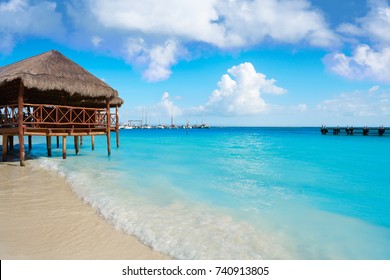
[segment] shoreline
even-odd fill
[[[27,163],[26,167],[19,167],[19,162],[0,162],[0,259],[58,259],[63,260],[70,259],[79,260],[83,259],[142,260],[170,259],[170,257],[156,251],[140,242],[136,237],[128,235],[121,231],[116,229],[99,215],[93,207],[85,203],[73,193],[69,185],[64,178],[46,170],[33,168]]]

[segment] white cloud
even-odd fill
[[[380,88],[380,86],[376,85],[374,86],[373,86],[368,90],[370,91],[368,91],[370,95],[372,95],[376,93]]]
[[[350,56],[344,53],[334,53],[327,56],[324,60],[328,68],[333,72],[349,79],[364,79],[382,82],[390,83],[390,48],[388,47],[390,43],[390,7],[387,1],[379,0],[370,0],[368,3],[370,9],[366,16],[356,19],[356,23],[344,23],[339,26],[337,30],[345,36],[345,40],[356,44],[357,41],[363,39],[366,43],[355,46],[353,52]]]
[[[218,83],[218,89],[214,90],[210,96],[208,102],[203,106],[199,107],[199,109],[214,113],[219,113],[225,115],[232,115],[236,116],[243,115],[251,115],[261,113],[267,111],[267,105],[261,94],[268,93],[278,95],[286,93],[288,91],[275,85],[276,81],[273,79],[266,79],[265,75],[261,73],[257,73],[253,65],[247,62],[231,68],[227,70],[228,74],[223,75]]]
[[[150,61],[148,67],[144,73],[144,77],[149,81],[158,81],[167,79],[171,74],[170,67],[176,63],[177,56],[178,52],[178,48],[177,43],[173,40],[168,40],[162,46],[158,46],[154,47],[149,51],[149,55]]]
[[[222,48],[241,47],[260,43],[266,38],[271,38],[277,42],[294,43],[304,40],[315,46],[332,46],[337,40],[335,34],[329,29],[321,13],[313,8],[307,0],[284,1],[278,0],[204,0],[192,1],[170,0],[162,1],[146,0],[137,2],[121,0],[117,1],[103,0],[89,0],[88,4],[91,12],[103,27],[130,32],[136,32],[141,33],[145,36],[152,35],[172,37],[185,41],[192,41],[208,43]]]
[[[104,42],[104,47],[119,55],[123,55],[128,63],[141,67],[144,71],[143,76],[150,81],[157,81],[169,78],[171,72],[171,68],[178,60],[183,58],[182,53],[187,51],[186,46],[193,43],[205,43],[222,49],[249,48],[259,44],[266,40],[271,40],[278,43],[296,44],[302,42],[315,46],[330,47],[337,43],[338,37],[329,29],[321,12],[313,8],[308,0],[283,1],[279,0],[205,0],[191,1],[173,0],[157,1],[153,0],[135,1],[85,0],[81,2],[74,2],[68,5],[68,12],[80,31],[90,34],[99,33]],[[78,41],[81,45],[83,36],[79,35]],[[90,22],[96,23],[91,26]]]
[[[300,41],[306,41],[315,46],[333,46],[338,40],[337,36],[329,29],[321,13],[311,7],[310,2],[305,0],[291,1],[269,0],[258,0],[248,1],[240,0],[234,1],[220,1],[218,6],[222,17],[225,19],[223,25],[226,32],[226,40],[227,44],[247,45],[253,44],[257,44],[267,38],[271,38],[277,42],[288,43],[296,43]]]
[[[383,82],[390,82],[390,47],[375,51],[367,45],[360,45],[355,48],[354,52],[350,57],[342,53],[337,53],[331,54],[325,57],[324,62],[330,70],[339,75],[351,79],[366,79]]]
[[[170,120],[172,113],[175,118],[183,115],[183,110],[179,107],[175,105],[170,96],[168,92],[164,92],[161,98],[160,102],[148,108],[148,115],[152,117],[155,123],[159,118],[159,121]]]
[[[135,39],[130,37],[127,41],[125,49],[125,57],[128,62],[141,66],[146,66],[143,76],[147,81],[154,82],[167,79],[171,74],[171,66],[177,63],[177,60],[184,52],[175,40],[168,40],[159,45],[148,46],[146,42],[141,38]]]
[[[92,44],[96,47],[99,47],[101,44],[103,40],[101,37],[97,36],[93,36],[91,40]]]
[[[12,0],[0,3],[0,36],[7,39],[6,43],[0,43],[0,52],[10,52],[14,45],[15,37],[31,36],[44,38],[59,39],[64,35],[65,30],[62,24],[62,15],[56,11],[56,3],[48,1],[34,2],[30,4],[30,1],[26,0]]]
[[[187,51],[185,46],[203,43],[222,49],[249,48],[270,40],[277,43],[289,44],[306,43],[313,46],[332,47],[338,40],[337,36],[330,30],[321,12],[313,8],[308,0],[200,0],[194,1],[172,0],[159,1],[151,0],[136,1],[120,0],[92,0],[66,1],[62,7],[66,10],[58,10],[55,1],[11,0],[0,4],[0,35],[13,37],[2,48],[12,48],[16,34],[30,36],[39,36],[52,39],[67,37],[67,43],[79,48],[97,48],[123,58],[130,64],[139,66],[144,70],[143,75],[148,81],[157,81],[169,78],[172,66],[180,60]],[[62,22],[63,17],[67,23],[67,30],[63,29]]]
[[[356,117],[371,117],[386,116],[390,115],[390,96],[389,92],[384,92],[380,94],[372,95],[369,89],[368,92],[359,92],[347,93],[341,94],[332,99],[325,100],[318,104],[317,107],[320,111],[327,113],[333,116]],[[378,92],[379,88],[375,90]]]
[[[305,104],[298,104],[297,108],[298,110],[298,111],[302,112],[306,112],[308,110],[308,106]]]

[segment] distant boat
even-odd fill
[[[193,128],[200,129],[208,129],[211,127],[209,125],[205,124],[199,124],[201,125],[197,125],[193,126]]]

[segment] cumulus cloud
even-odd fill
[[[175,0],[157,1],[152,0],[136,1],[85,0],[81,3],[69,5],[69,10],[75,22],[88,33],[99,29],[101,36],[110,52],[123,54],[127,62],[134,65],[143,65],[144,77],[150,81],[157,81],[169,78],[172,66],[182,57],[180,53],[187,53],[186,45],[194,43],[202,43],[209,44],[221,49],[248,48],[259,44],[266,40],[272,40],[279,43],[295,44],[301,42],[305,42],[313,46],[329,47],[334,45],[338,40],[337,36],[329,29],[321,12],[313,8],[308,0],[285,1],[281,0],[210,0],[188,1]],[[95,22],[94,28],[89,25],[91,21]],[[111,36],[111,40],[106,40],[105,36]],[[109,44],[110,41],[117,44]]]
[[[9,1],[0,3],[0,35],[2,39],[5,38],[5,42],[0,43],[0,51],[2,52],[9,53],[15,45],[15,38],[27,36],[55,39],[59,39],[66,33],[62,23],[62,15],[56,11],[56,3],[49,1],[36,1],[32,3],[27,0],[11,0]]]
[[[218,89],[214,90],[210,96],[208,102],[199,109],[209,112],[227,115],[232,115],[236,116],[243,115],[251,115],[261,113],[267,111],[267,105],[262,96],[264,94],[273,94],[277,95],[284,94],[288,91],[275,85],[276,80],[272,79],[267,79],[265,75],[257,72],[252,64],[247,62],[230,68],[227,72],[229,73],[223,75],[218,83]]]
[[[161,46],[156,46],[149,50],[149,57],[150,61],[148,67],[144,73],[144,77],[149,81],[158,81],[167,79],[171,74],[170,67],[176,63],[177,56],[178,52],[178,48],[177,43],[173,40],[168,40]]]
[[[222,1],[218,2],[218,8],[221,18],[223,18],[222,25],[226,33],[225,39],[227,45],[244,45],[257,44],[265,39],[270,38],[277,42],[288,43],[296,43],[300,41],[305,41],[314,46],[324,46],[329,47],[338,43],[338,38],[328,27],[326,22],[320,12],[312,8],[309,1],[303,0],[291,1],[269,0],[254,0],[252,1],[239,0],[235,1]]]
[[[67,42],[75,47],[99,49],[124,58],[130,64],[140,66],[147,81],[159,81],[169,78],[172,66],[180,60],[187,51],[186,46],[198,43],[211,45],[218,48],[227,50],[241,48],[249,48],[270,40],[279,43],[287,44],[306,43],[313,46],[332,47],[339,39],[329,28],[321,12],[312,7],[309,0],[296,0],[292,1],[280,0],[203,0],[193,1],[171,0],[160,1],[150,0],[137,1],[119,0],[115,1],[107,0],[67,0],[58,11],[55,1],[11,0],[0,4],[0,24],[2,37],[11,36],[7,42],[0,43],[4,50],[12,48],[17,35],[39,36],[52,39],[66,36]],[[62,24],[62,20],[67,21],[67,31]]]
[[[146,0],[137,2],[121,0],[117,1],[103,0],[87,1],[98,22],[105,27],[147,34],[180,38],[184,40],[203,42],[215,45],[219,47],[240,47],[258,43],[268,37],[280,42],[293,43],[304,40],[315,46],[328,46],[334,43],[337,39],[334,33],[330,31],[321,13],[313,8],[307,0],[286,1],[276,0],[233,0],[229,1],[219,0],[207,0],[191,1],[169,0],[159,2],[152,0]]]
[[[379,0],[369,0],[369,5],[370,9],[367,15],[361,18],[356,19],[356,23],[343,23],[338,27],[338,31],[344,35],[348,41],[357,43],[359,39],[367,43],[355,45],[351,55],[340,52],[331,54],[325,57],[324,62],[331,71],[341,76],[351,79],[364,79],[382,82],[390,83],[390,49],[388,46],[390,42],[390,7],[387,1]]]
[[[370,0],[369,3],[369,7],[370,9],[366,16],[356,19],[356,23],[343,23],[338,27],[338,31],[342,33],[346,36],[350,35],[355,36],[365,37],[369,38],[372,42],[383,47],[390,43],[390,34],[388,31],[390,28],[390,7],[387,1],[379,0]]]
[[[364,44],[356,47],[352,55],[348,56],[342,53],[335,53],[325,56],[324,62],[331,71],[339,75],[349,79],[366,79],[383,82],[390,82],[390,47],[384,48],[378,51],[374,50],[369,46]]]
[[[167,120],[171,118],[173,112],[174,117],[178,117],[183,115],[183,110],[179,107],[175,105],[171,97],[168,92],[164,92],[161,98],[160,102],[148,108],[149,113],[148,113],[152,118],[156,120],[157,118],[161,121],[162,120]]]
[[[154,82],[167,79],[171,74],[171,66],[177,63],[177,60],[184,51],[175,40],[168,40],[160,45],[149,46],[142,38],[133,39],[135,38],[128,38],[125,49],[125,57],[128,62],[140,66],[146,66],[143,76],[147,81]]]

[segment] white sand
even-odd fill
[[[111,225],[100,217],[92,207],[84,203],[74,195],[64,178],[59,177],[48,171],[42,170],[34,170],[30,167],[19,167],[17,162],[11,163],[0,163],[0,259],[146,259],[168,259],[168,257],[142,244],[134,237],[117,230]]]

